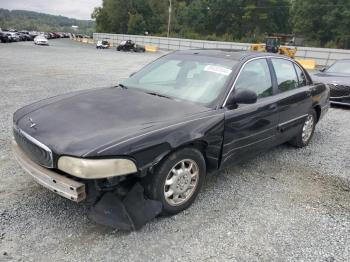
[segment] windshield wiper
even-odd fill
[[[173,100],[172,99],[174,98],[165,95],[154,92],[145,92],[150,95],[166,98],[169,99]]]
[[[118,85],[117,83],[117,86],[114,87],[119,87],[123,89],[128,89],[128,87],[124,85],[119,83]]]

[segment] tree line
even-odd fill
[[[79,26],[79,33],[91,35],[95,30],[95,22],[90,20],[80,20],[66,17],[62,16],[51,15],[37,12],[20,10],[9,10],[0,8],[0,28],[4,29],[8,29],[12,28],[20,30],[29,30],[49,32],[72,32],[72,25],[76,25]]]
[[[172,0],[171,25],[171,36],[198,39],[248,42],[262,42],[266,34],[275,33],[293,34],[305,38],[305,44],[313,46],[345,48],[350,48],[350,0],[224,0]],[[103,0],[102,7],[95,8],[91,17],[96,20],[96,32],[131,34],[143,34],[148,31],[151,35],[165,36],[167,32],[169,9],[169,0]]]

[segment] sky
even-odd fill
[[[93,11],[94,7],[101,6],[102,4],[102,0],[0,0],[0,8],[8,9],[12,10],[14,9],[35,11],[49,14],[66,16],[71,18],[84,19],[91,19],[91,14]]]

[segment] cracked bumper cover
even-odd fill
[[[62,196],[75,202],[79,202],[83,201],[86,197],[86,193],[85,184],[74,180],[64,176],[49,169],[43,167],[30,160],[14,141],[13,148],[14,154],[18,162],[23,169],[36,180],[36,182],[57,194]]]

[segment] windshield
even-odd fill
[[[350,76],[350,61],[338,61],[329,68],[325,71],[327,72],[332,73],[349,74]]]
[[[231,76],[233,66],[238,62],[227,59],[190,55],[171,55],[157,60],[144,68],[122,83],[126,88],[137,89],[149,93],[165,96],[177,100],[184,100],[205,105],[209,105],[217,99],[224,90],[227,82]]]

